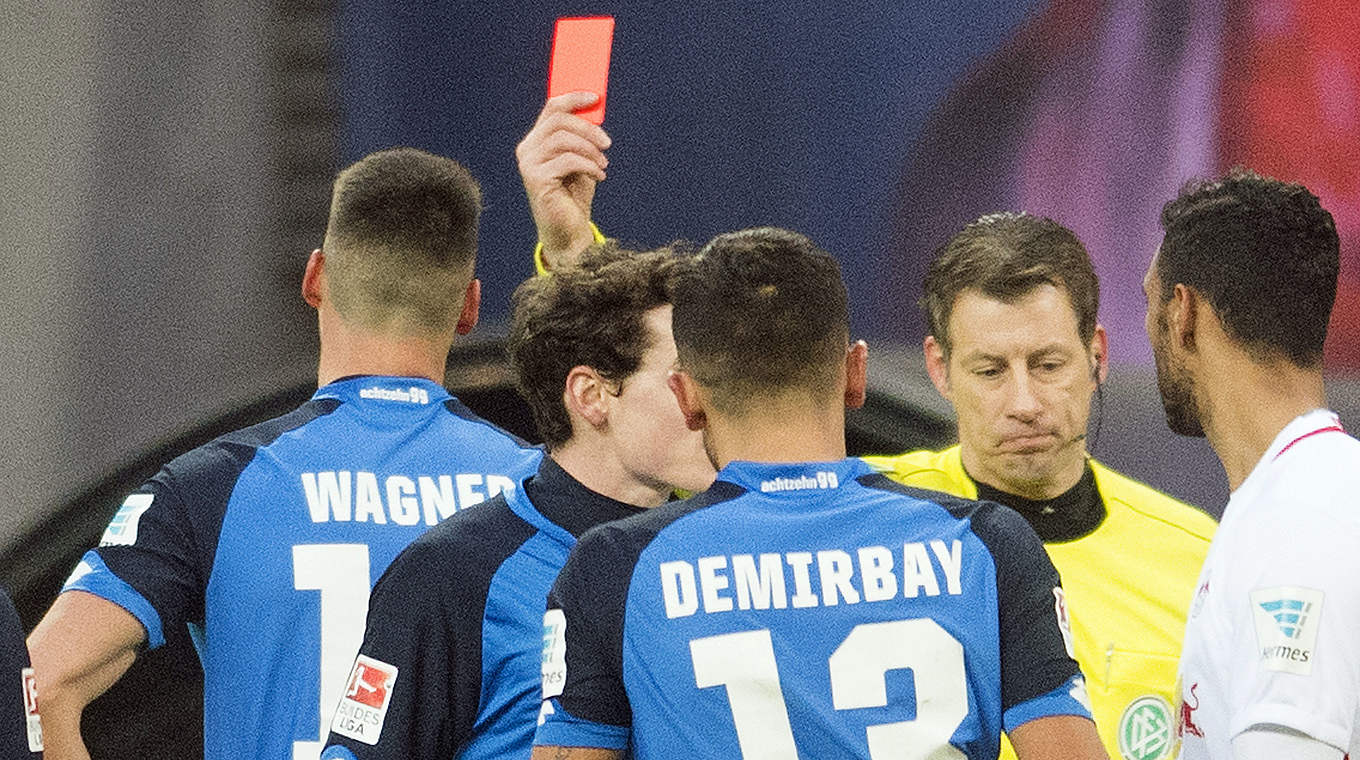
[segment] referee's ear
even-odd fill
[[[688,429],[698,431],[707,427],[706,413],[703,407],[702,396],[696,383],[692,377],[682,370],[671,370],[668,376],[668,385],[675,396],[681,411],[685,418]]]

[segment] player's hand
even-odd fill
[[[594,241],[590,227],[591,207],[597,183],[605,179],[608,160],[603,153],[612,143],[605,130],[572,113],[596,102],[599,97],[586,91],[560,95],[548,100],[532,128],[516,147],[517,162],[543,251],[544,262],[550,269],[572,261]]]

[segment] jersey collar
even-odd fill
[[[397,376],[357,375],[342,378],[322,387],[313,395],[313,399],[333,398],[345,403],[355,403],[367,405],[380,405],[397,409],[422,409],[441,404],[453,397],[444,387],[426,378]]]
[[[808,492],[832,491],[850,484],[857,478],[874,472],[867,464],[858,458],[848,458],[832,462],[787,463],[761,463],[737,460],[731,462],[718,473],[718,480],[729,482],[749,490],[777,498],[787,496],[805,496]]]

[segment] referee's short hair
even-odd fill
[[[330,212],[324,244],[327,283],[334,306],[346,321],[370,329],[403,334],[440,334],[451,331],[458,319],[465,290],[473,275],[481,201],[480,187],[467,169],[456,161],[412,148],[398,147],[372,153],[340,171],[334,181]]]
[[[1161,224],[1165,233],[1157,258],[1156,271],[1164,304],[1179,282],[1195,289],[1211,304],[1229,335],[1241,343],[1258,361],[1281,356],[1300,367],[1319,366],[1336,291],[1339,269],[1339,238],[1332,215],[1322,207],[1318,198],[1302,185],[1284,182],[1238,167],[1219,180],[1193,181],[1162,209]]]
[[[956,299],[966,290],[976,290],[988,297],[1009,304],[1023,298],[1040,286],[1048,283],[1064,291],[1077,317],[1079,338],[1088,345],[1095,334],[1099,299],[1098,281],[1086,249],[1072,231],[1051,219],[1020,212],[1001,212],[982,216],[966,226],[937,250],[927,270],[920,304],[930,332],[947,356],[951,349],[948,325]]]
[[[842,373],[849,339],[847,295],[836,260],[801,234],[777,228],[755,228],[719,235],[678,268],[674,290],[673,328],[680,366],[710,393],[715,408],[730,414],[744,414],[761,396],[803,390],[814,396],[838,393],[838,374]]]
[[[512,295],[512,314],[507,349],[517,388],[529,407],[539,433],[550,449],[565,443],[572,437],[571,421],[562,399],[568,374],[575,366],[589,366],[621,392],[624,383],[638,369],[652,342],[644,317],[651,310],[671,303],[671,277],[682,243],[650,251],[630,251],[609,243],[586,250],[575,266],[554,270],[552,275],[531,278],[520,285]]]

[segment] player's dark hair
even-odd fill
[[[1306,187],[1269,178],[1239,166],[1219,180],[1193,181],[1162,208],[1161,221],[1165,234],[1155,265],[1163,301],[1169,300],[1178,282],[1195,289],[1210,303],[1229,335],[1244,345],[1257,360],[1283,356],[1299,367],[1314,367],[1320,363],[1339,273],[1339,239],[1332,216]]]
[[[568,441],[572,434],[571,421],[563,402],[565,380],[573,367],[589,366],[615,386],[614,393],[621,393],[623,385],[636,370],[653,341],[643,317],[650,310],[671,303],[670,280],[680,247],[674,246],[643,252],[630,251],[608,244],[587,249],[576,266],[555,270],[552,275],[532,278],[520,285],[512,296],[512,315],[507,347],[516,386],[528,404],[540,435],[550,449]]]
[[[440,332],[449,330],[458,317],[465,288],[472,277],[481,204],[480,188],[468,170],[456,161],[412,148],[399,147],[371,153],[338,173],[335,178],[325,244],[327,282],[336,308],[344,318],[370,328]]]
[[[837,388],[837,372],[841,373],[849,340],[847,294],[836,260],[802,234],[775,228],[758,228],[718,235],[678,269],[675,283],[673,329],[681,366],[711,393],[715,407],[733,414],[747,410],[749,401],[771,393],[798,389],[820,394]]]
[[[1097,278],[1086,250],[1075,233],[1051,219],[1013,211],[984,215],[966,226],[937,250],[925,277],[923,296],[920,303],[929,331],[947,355],[951,347],[948,326],[953,307],[960,294],[971,289],[1006,303],[1014,303],[1042,285],[1049,283],[1065,292],[1077,317],[1079,335],[1084,345],[1091,342],[1096,328],[1099,296]]]

